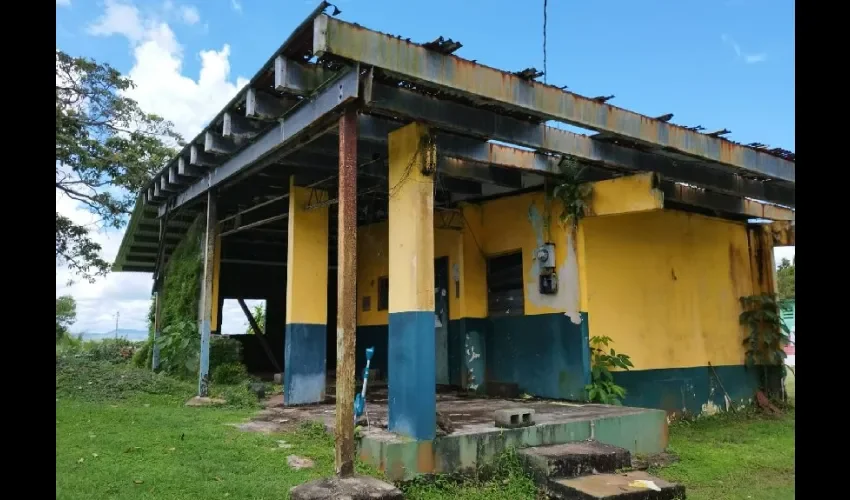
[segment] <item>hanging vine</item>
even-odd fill
[[[765,384],[768,378],[768,367],[773,366],[783,366],[786,355],[784,348],[790,341],[790,330],[782,320],[780,314],[781,306],[774,295],[766,294],[741,297],[740,302],[744,309],[739,318],[740,324],[748,326],[749,332],[742,342],[745,349],[746,365],[750,367],[762,366]]]

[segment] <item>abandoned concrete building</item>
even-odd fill
[[[539,423],[556,429],[505,437],[529,446],[594,437],[637,453],[666,448],[666,411],[698,413],[724,405],[726,396],[738,405],[752,397],[759,381],[745,368],[740,297],[774,291],[773,246],[794,245],[795,167],[793,152],[732,142],[722,135],[673,124],[669,115],[652,118],[539,82],[535,71],[501,71],[456,56],[459,43],[441,38],[422,45],[340,20],[318,9],[297,28],[252,79],[157,176],[140,196],[114,266],[115,271],[154,273],[156,294],[167,260],[193,220],[201,218],[206,228],[200,315],[202,353],[219,329],[223,299],[266,299],[267,311],[265,338],[283,374],[284,405],[322,404],[333,397],[337,366],[347,366],[351,380],[363,370],[365,347],[375,347],[372,370],[385,383],[387,427],[361,442],[361,455],[389,469],[402,462],[398,477],[473,464],[486,447],[472,431],[455,433],[464,441],[452,447],[435,440],[435,411],[446,397],[461,405],[458,393],[489,395],[494,403],[529,395]],[[582,406],[591,374],[590,337],[609,336],[616,350],[630,355],[635,368],[615,373],[616,382],[628,390],[623,407]],[[567,164],[586,167],[583,181],[591,184],[588,208],[575,226],[561,222],[562,200],[547,195]],[[553,125],[554,121],[589,130],[583,135]],[[345,354],[354,365],[337,365]]]

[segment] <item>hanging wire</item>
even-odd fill
[[[547,66],[547,16],[548,0],[544,0],[543,3],[543,79],[545,84],[547,81],[547,73],[548,75]]]

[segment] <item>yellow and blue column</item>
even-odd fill
[[[429,131],[425,125],[413,123],[389,133],[389,292],[388,385],[389,405],[388,430],[419,440],[431,440],[436,436],[436,365],[434,271],[434,187],[433,172],[434,146],[428,139]]]
[[[284,405],[298,405],[322,402],[325,397],[326,375],[326,350],[328,263],[328,207],[308,208],[308,204],[319,195],[326,200],[326,193],[296,186],[293,177],[290,182],[288,229],[287,279],[284,382]]]

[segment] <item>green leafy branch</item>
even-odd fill
[[[775,296],[770,294],[741,297],[740,301],[744,310],[739,317],[740,324],[748,327],[750,333],[743,339],[743,345],[746,349],[746,362],[748,366],[756,366],[783,365],[786,355],[783,348],[790,342],[790,330],[781,318],[780,311],[782,307]]]
[[[611,338],[606,336],[595,336],[590,339],[591,351],[591,383],[585,386],[589,401],[605,404],[620,405],[627,392],[624,387],[615,384],[610,368],[618,368],[627,371],[634,366],[629,356],[625,354],[616,352],[613,348],[609,348],[609,344],[614,342]]]
[[[570,225],[572,229],[576,229],[580,219],[589,213],[592,193],[592,185],[584,180],[585,168],[576,161],[564,155],[558,165],[559,172],[555,180],[555,184],[552,190],[552,197],[560,201],[562,205],[562,210],[559,218],[561,223]]]

